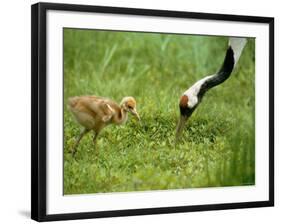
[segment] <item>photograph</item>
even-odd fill
[[[31,53],[32,81],[32,117],[31,200],[31,218],[38,221],[66,220],[204,211],[274,206],[274,18],[248,15],[192,12],[88,5],[45,3],[32,4],[32,49]]]
[[[63,194],[67,195],[172,190],[177,190],[195,188],[255,186],[255,37],[226,36],[143,32],[72,28],[64,27],[62,32],[63,38]]]
[[[278,160],[281,156],[281,108],[281,76],[280,55],[280,31],[281,19],[280,7],[267,1],[251,1],[239,0],[231,2],[222,0],[198,1],[105,0],[23,1],[5,1],[1,6],[1,78],[1,149],[1,208],[0,224],[13,223],[102,224],[179,224],[183,223],[208,224],[279,223],[281,211],[281,198],[276,190],[281,186],[281,164]]]

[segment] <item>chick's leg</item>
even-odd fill
[[[93,143],[96,144],[96,140],[98,136],[98,132],[95,132],[94,136],[93,137]]]
[[[97,143],[97,139],[99,132],[95,132],[93,138],[94,149],[96,152],[97,154],[98,150]]]
[[[76,140],[76,141],[73,147],[72,152],[72,156],[76,156],[75,155],[77,151],[77,148],[81,139],[82,139],[85,134],[89,132],[89,130],[85,128],[86,129],[83,129]]]

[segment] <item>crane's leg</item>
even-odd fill
[[[74,157],[77,151],[77,148],[81,139],[82,139],[85,134],[89,132],[89,130],[85,128],[86,129],[83,129],[76,140],[75,144],[74,145],[72,151],[72,156]]]

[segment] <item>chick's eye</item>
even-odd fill
[[[129,109],[133,109],[132,106],[128,106]]]

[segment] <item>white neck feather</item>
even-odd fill
[[[243,49],[247,42],[247,39],[245,38],[244,38],[233,37],[229,38],[229,47],[230,45],[233,50],[234,54],[234,63],[235,61],[234,68],[237,63],[239,59]]]

